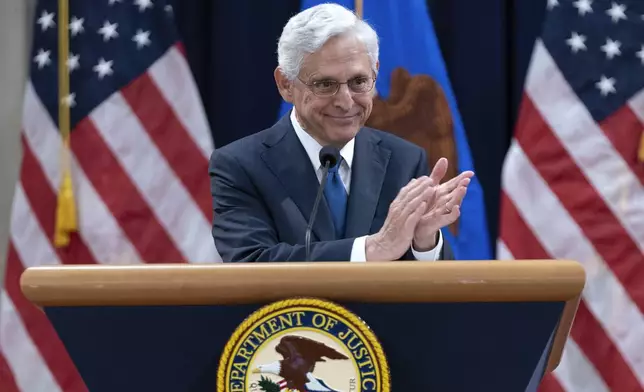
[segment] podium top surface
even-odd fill
[[[585,274],[581,263],[564,260],[526,260],[522,261],[419,261],[358,263],[344,262],[318,262],[314,263],[294,262],[238,264],[148,264],[126,265],[65,265],[30,267],[21,276],[21,289],[29,300],[38,306],[89,306],[242,304],[276,300],[286,297],[306,296],[323,297],[331,300],[369,302],[501,302],[532,301],[567,301],[579,296],[584,286]]]

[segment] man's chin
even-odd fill
[[[330,140],[330,144],[337,147],[341,149],[351,140],[356,136],[357,132],[358,131],[354,128],[350,129],[345,132],[336,130],[332,135],[332,139]]]

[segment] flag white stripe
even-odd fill
[[[210,224],[149,136],[133,111],[120,93],[115,93],[92,112],[90,116],[99,133],[105,141],[161,224],[173,240],[188,262],[213,262],[218,257],[211,234]]]
[[[644,188],[628,164],[613,147],[610,141],[594,120],[583,103],[570,87],[542,42],[538,40],[535,47],[525,89],[545,121],[556,135],[572,158],[640,249],[644,253]]]
[[[610,390],[606,385],[591,362],[590,362],[573,339],[567,339],[560,364],[554,372],[555,377],[567,392],[610,392]]]
[[[24,324],[13,303],[4,288],[0,295],[0,349],[11,370],[19,390],[27,392],[52,392],[61,391],[59,386],[27,332]]]
[[[22,119],[23,129],[23,133],[31,150],[40,164],[41,168],[49,182],[50,187],[54,190],[58,188],[60,178],[61,156],[61,139],[57,128],[50,117],[49,114],[36,93],[31,82],[28,82],[26,86],[24,108]]]
[[[524,220],[547,251],[554,259],[566,259],[580,261],[584,266],[587,278],[583,296],[588,307],[622,355],[640,382],[644,384],[644,317],[622,286],[567,211],[556,197],[528,159],[517,142],[513,141],[507,155],[502,179],[506,194],[511,198]]]
[[[24,192],[22,186],[19,182],[15,190],[10,223],[11,227],[10,236],[16,251],[24,267],[27,268],[42,265],[54,265],[61,263],[49,240],[45,234],[40,224],[36,218]]]
[[[505,243],[502,239],[498,239],[497,242],[497,260],[512,260],[515,258],[507,247]]]
[[[77,203],[78,213],[79,234],[98,262],[103,263],[138,263],[141,259],[133,245],[124,234],[116,220],[102,200],[76,160],[72,154],[72,172],[74,191]],[[23,130],[27,144],[35,157],[46,176],[52,190],[56,193],[59,185],[62,140],[58,131],[41,101],[35,92],[31,83],[27,83],[26,89],[23,120]]]
[[[148,73],[155,82],[165,99],[172,108],[179,120],[198,146],[205,158],[209,159],[214,147],[209,125],[206,121],[206,117],[202,102],[198,94],[198,89],[193,79],[190,67],[184,56],[174,45],[157,61],[149,68]]]

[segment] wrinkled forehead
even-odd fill
[[[316,52],[306,55],[301,69],[300,76],[305,78],[345,80],[360,76],[371,76],[372,74],[370,59],[365,45],[358,38],[341,36],[332,38]]]

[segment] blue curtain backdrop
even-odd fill
[[[510,139],[534,40],[538,36],[545,13],[546,0],[489,0],[483,1],[461,0],[426,0],[460,113],[478,178],[482,185],[492,250],[497,234],[501,167]],[[276,42],[287,19],[301,9],[300,0],[274,0],[270,1],[242,0],[227,1],[191,0],[175,2],[174,10],[190,64],[199,87],[211,127],[215,146],[221,146],[272,125],[281,106],[281,98],[276,90],[273,78],[273,70],[276,64]]]

